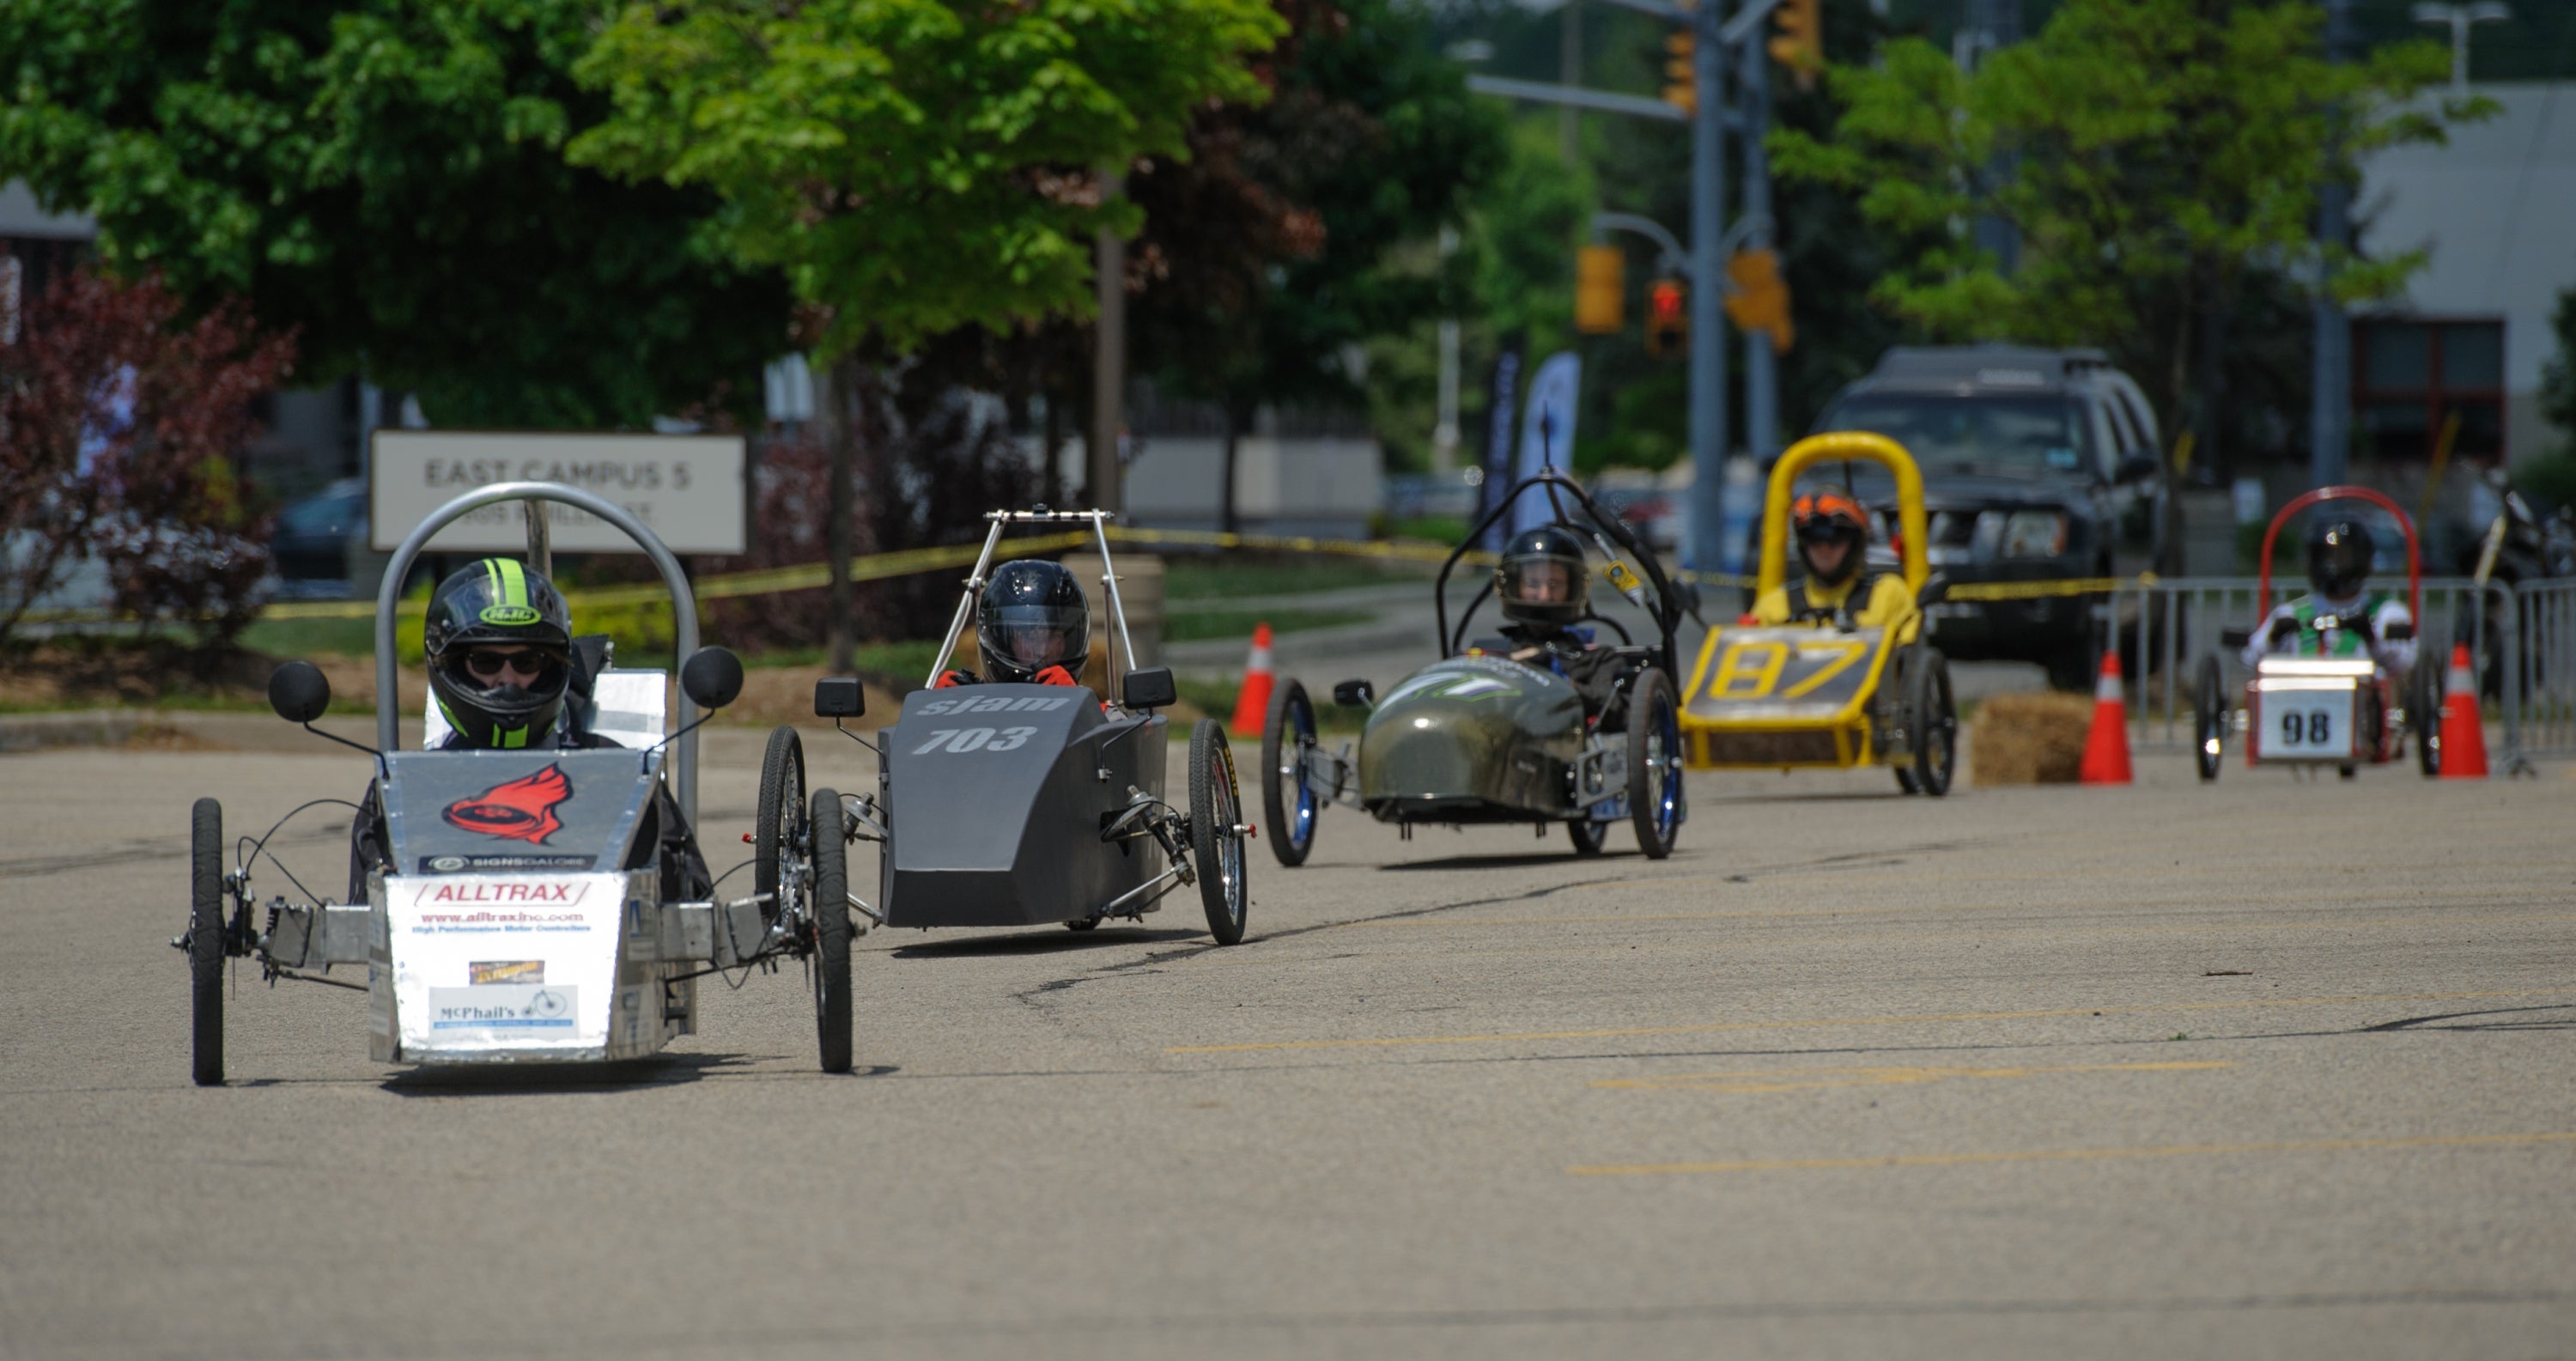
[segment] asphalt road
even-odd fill
[[[187,804],[218,792],[235,830],[257,830],[303,798],[353,793],[364,763],[332,754],[55,751],[0,760],[0,1356],[291,1357],[2116,1356],[2545,1357],[2576,1352],[2576,883],[2565,768],[2519,784],[2435,785],[2389,770],[2346,784],[2230,777],[2206,791],[2164,756],[2133,790],[1966,790],[1946,801],[1897,799],[1883,775],[1699,778],[1679,855],[1581,860],[1519,832],[1396,834],[1334,812],[1308,869],[1279,871],[1257,845],[1251,940],[1216,950],[1183,899],[1136,930],[871,934],[859,943],[859,1076],[818,1074],[802,980],[792,973],[707,991],[703,1031],[652,1064],[577,1073],[411,1073],[370,1064],[359,994],[239,979],[226,1089],[189,1086],[184,963],[164,943],[182,924]],[[721,733],[707,765],[708,839],[729,847],[750,821],[753,735]],[[279,841],[326,881],[342,861],[336,826]],[[865,755],[822,735],[813,778],[852,782]]]

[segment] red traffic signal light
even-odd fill
[[[1647,354],[1657,356],[1686,347],[1689,333],[1685,285],[1681,279],[1665,278],[1655,280],[1649,285],[1645,337]]]

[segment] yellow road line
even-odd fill
[[[2083,1149],[2029,1150],[1843,1158],[1749,1160],[1660,1164],[1573,1165],[1564,1170],[1577,1176],[1610,1176],[1874,1169],[1900,1167],[1928,1167],[2048,1161],[2071,1161],[2269,1153],[2360,1151],[2446,1147],[2508,1146],[2576,1141],[2576,1131],[2507,1134],[2335,1139]]]
[[[1723,1022],[1678,1026],[1617,1028],[1465,1035],[1302,1040],[1166,1047],[1170,1054],[1385,1047],[1640,1037],[1767,1030],[1956,1023],[2053,1018],[2405,1002],[2477,1000],[2566,995],[2568,988],[2360,995],[2326,997],[2061,1008],[1891,1016]]]
[[[2021,911],[2063,909],[2067,904],[1992,904],[1968,907],[1955,903],[1916,903],[1841,905],[1825,908],[1659,913],[1532,914],[1520,917],[1423,917],[1359,920],[1321,925],[1318,930],[1420,928],[1450,926],[1545,926],[1690,921],[1714,921],[1898,915],[1940,911],[2008,914]],[[2480,892],[2448,903],[2425,894],[2343,898],[2313,904],[2244,909],[2245,914],[2291,911],[2315,912],[2367,907],[2474,907],[2524,904],[2495,901],[2517,895]],[[2211,908],[2205,899],[2146,901],[2124,900],[2101,911],[2133,915],[2141,910]],[[2564,900],[2557,890],[2536,890],[2521,896],[2524,901],[2555,904]],[[2288,923],[2275,926],[2253,926],[2245,929],[2287,929],[2331,923]],[[2535,918],[2445,918],[2454,921],[2530,920]],[[2205,929],[2194,926],[2121,928],[2145,930]],[[2033,926],[2027,929],[2092,929],[2096,928]]]
[[[2066,1073],[2206,1071],[2234,1067],[2232,1060],[2078,1065],[2036,1065],[1995,1068],[1922,1066],[1900,1067],[1816,1067],[1598,1080],[1588,1084],[1594,1088],[1703,1091],[1733,1094],[1754,1094],[1878,1085],[1913,1085],[1957,1079],[2004,1079]]]

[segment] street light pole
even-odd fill
[[[1694,471],[1687,566],[1711,570],[1721,560],[1718,539],[1722,510],[1727,433],[1726,340],[1722,319],[1725,141],[1724,45],[1720,31],[1720,4],[1713,0],[1692,9],[1694,95],[1690,222],[1692,277],[1689,292],[1689,435]]]
[[[1770,104],[1768,92],[1769,54],[1760,41],[1742,42],[1741,111],[1744,126],[1743,215],[1746,248],[1758,250],[1772,246],[1771,182],[1765,142]],[[1778,449],[1778,358],[1771,330],[1746,330],[1746,444],[1754,460],[1768,460]]]
[[[2311,486],[2335,486],[2347,481],[2349,450],[2350,388],[2352,358],[2349,317],[2331,291],[2334,254],[2350,245],[2350,190],[2334,164],[2342,154],[2340,134],[2329,140],[2328,161],[2319,194],[2319,268],[2314,309],[2311,432]],[[2328,0],[2325,40],[2328,60],[2339,64],[2351,58],[2350,0]]]

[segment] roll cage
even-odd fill
[[[1623,521],[1600,508],[1573,479],[1551,466],[1512,485],[1478,521],[1442,564],[1435,586],[1435,607],[1441,658],[1461,655],[1468,623],[1494,587],[1489,578],[1460,613],[1455,631],[1450,626],[1445,592],[1455,566],[1524,493],[1544,488],[1559,523],[1586,533],[1613,564],[1622,564],[1619,549],[1634,558],[1645,582],[1653,586],[1653,603],[1648,607],[1659,632],[1656,662],[1668,676],[1678,674],[1677,631],[1683,615],[1697,616],[1697,600],[1669,578],[1655,556]],[[1585,617],[1617,628],[1616,623],[1587,612]],[[1562,497],[1572,497],[1576,514],[1570,514]]]

